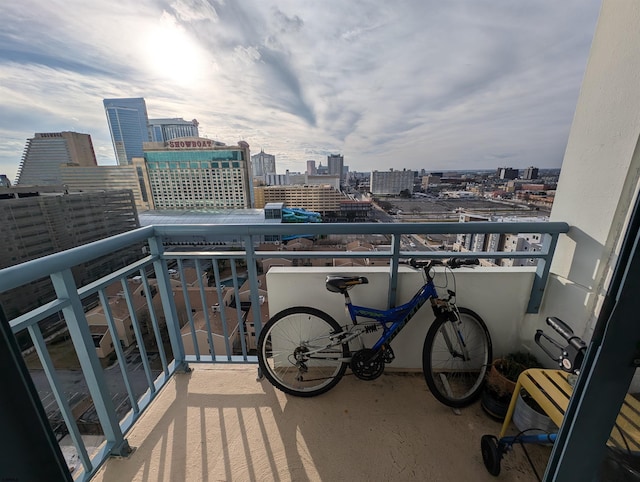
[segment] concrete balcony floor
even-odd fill
[[[501,424],[488,418],[478,403],[462,410],[460,416],[436,401],[429,393],[421,373],[412,374],[388,372],[373,382],[364,382],[349,374],[331,391],[318,397],[306,399],[288,396],[273,388],[266,379],[256,382],[257,367],[253,365],[192,365],[193,372],[174,376],[127,436],[130,445],[136,449],[130,457],[109,459],[92,480],[109,482],[136,481],[407,481],[533,481],[537,479],[519,446],[504,458],[499,479],[492,477],[484,468],[480,451],[480,439],[483,434],[499,434]],[[528,449],[538,471],[542,475],[551,448],[529,445]]]

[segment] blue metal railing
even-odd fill
[[[125,435],[174,372],[188,370],[188,362],[255,362],[251,349],[261,326],[260,300],[257,261],[273,257],[294,259],[377,258],[390,260],[388,305],[395,305],[399,261],[407,257],[432,258],[462,257],[499,258],[534,258],[538,261],[527,312],[538,312],[558,236],[570,229],[566,223],[478,223],[383,224],[359,223],[349,224],[173,225],[149,226],[0,270],[0,292],[11,290],[45,277],[51,278],[56,299],[9,321],[13,333],[28,332],[82,465],[82,480],[88,480],[109,455],[127,455],[130,451]],[[106,443],[94,454],[89,454],[81,436],[81,431],[48,351],[40,323],[57,315],[63,319],[77,355]],[[475,234],[507,234],[511,233],[542,233],[544,237],[543,249],[538,252],[467,252],[402,250],[402,235]],[[302,235],[388,235],[391,240],[387,249],[363,252],[329,251],[256,251],[256,246],[267,236]],[[127,413],[120,418],[109,388],[109,384],[96,350],[102,340],[96,337],[87,321],[86,300],[97,298],[113,342],[113,347],[127,395]],[[140,246],[143,242],[147,249],[141,259],[77,289],[71,268],[127,247]],[[111,301],[114,283],[122,287],[116,298],[124,301],[134,344],[144,375],[142,385],[131,377],[127,357],[132,351],[121,345],[122,320],[114,315]],[[166,250],[164,240],[194,235],[209,240],[231,235],[242,240],[242,246],[236,251],[181,249]],[[259,308],[243,310],[237,269],[241,262],[245,263],[249,287],[248,306]],[[222,273],[218,263],[222,260],[228,264],[233,287],[224,291],[221,286]],[[135,292],[146,298],[141,307],[131,290],[134,276],[140,283]],[[187,286],[188,270],[195,272],[193,299]],[[211,312],[207,302],[212,296],[218,300],[218,311]],[[213,291],[205,287],[205,276],[215,284]],[[193,354],[186,354],[185,343],[193,345]],[[184,309],[176,307],[177,298],[184,299]],[[197,325],[197,313],[202,315],[201,329]],[[177,268],[175,275],[169,272],[169,264]]]

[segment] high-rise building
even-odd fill
[[[261,152],[252,156],[251,157],[252,169],[252,173],[253,177],[262,177],[267,174],[276,174],[275,155],[266,154],[262,149]]]
[[[533,180],[538,178],[538,174],[539,172],[538,168],[536,168],[531,166],[525,169],[524,170],[523,179],[528,180]]]
[[[307,165],[306,174],[311,175],[315,175],[317,174],[317,170],[315,164],[315,160],[307,160],[306,163]]]
[[[0,174],[0,187],[11,187],[11,182],[5,174]]]
[[[506,167],[502,167],[497,169],[497,176],[501,179],[506,179],[511,180],[516,179],[519,175],[519,170],[517,169],[510,168]]]
[[[110,131],[117,163],[121,165],[131,164],[134,157],[143,157],[143,142],[151,142],[146,104],[144,98],[117,98],[115,99],[104,99],[103,102]]]
[[[344,162],[344,156],[337,154],[332,154],[327,157],[328,167],[328,175],[335,175],[340,176],[341,184],[344,184],[343,178]]]
[[[138,211],[154,210],[153,201],[149,195],[145,180],[144,174],[139,166],[129,165],[120,166],[116,165],[84,167],[69,164],[60,166],[62,182],[68,192],[84,192],[131,189]]]
[[[179,209],[238,209],[251,208],[253,203],[253,191],[252,180],[249,170],[250,149],[248,143],[241,141],[235,146],[225,146],[205,138],[182,138],[163,142],[144,144],[144,157],[134,159],[134,165],[143,175],[145,185],[149,187],[149,195],[156,210]]]
[[[0,252],[0,268],[4,268],[134,229],[140,227],[131,191],[113,191],[67,194],[50,194],[16,198],[0,196],[0,244],[4,247]],[[52,300],[56,296],[47,277],[0,295],[0,304],[10,319]],[[74,267],[72,271],[78,284],[85,285],[142,257],[141,245],[138,249],[128,248]],[[0,188],[0,195],[3,190],[23,191],[28,188]]]
[[[186,121],[181,118],[168,118],[164,119],[149,119],[149,127],[151,134],[151,142],[162,142],[183,137],[199,137],[199,133],[198,128],[199,124],[197,120]]]
[[[16,185],[61,185],[60,165],[70,163],[82,166],[96,166],[97,163],[90,135],[73,132],[65,131],[64,132],[36,133],[33,138],[27,140],[19,168],[16,181]]]
[[[371,192],[375,195],[398,195],[403,191],[407,190],[411,193],[413,192],[414,178],[414,171],[404,169],[401,171],[394,170],[388,171],[373,171],[371,174]]]

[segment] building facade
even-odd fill
[[[186,121],[181,118],[168,118],[164,119],[149,119],[149,127],[152,142],[163,142],[177,138],[188,137],[199,137],[199,133],[198,128],[199,124],[197,120]]]
[[[242,140],[235,146],[222,146],[207,138],[181,138],[163,142],[144,144],[144,157],[134,159],[134,165],[142,175],[145,185],[149,187],[149,195],[156,210],[179,209],[246,209],[252,207],[253,193],[249,164],[250,154],[249,145]]]
[[[288,172],[285,174],[277,174],[273,173],[264,175],[264,184],[269,186],[274,185],[286,185],[290,184],[289,176]]]
[[[103,102],[117,162],[120,166],[131,164],[133,158],[143,157],[143,143],[152,141],[149,127],[149,123],[146,105],[144,98],[118,98],[114,99],[104,99]]]
[[[523,179],[527,180],[531,180],[538,179],[539,169],[534,167],[529,167],[525,169],[524,168]]]
[[[134,229],[140,227],[131,190],[67,194],[49,194],[20,198],[0,199],[0,242],[4,248],[0,252],[0,268],[4,268]],[[0,305],[10,319],[54,299],[53,287],[48,279],[43,279],[0,295]],[[72,268],[76,282],[83,285],[124,266],[141,257],[142,251],[129,248]]]
[[[276,174],[275,155],[268,154],[261,150],[261,152],[252,156],[251,155],[252,173],[253,177],[261,178],[268,174]]]
[[[67,131],[48,133],[37,133],[27,141],[19,167],[16,181],[16,185],[62,185],[60,169],[61,164],[73,163],[82,166],[96,166],[97,162],[90,135]]]
[[[268,204],[273,203],[284,203],[285,206],[300,208],[310,211],[319,212],[324,216],[336,213],[340,211],[340,203],[347,198],[338,190],[328,185],[288,185],[286,186],[277,186],[255,187],[255,194],[256,202],[255,207],[262,209]]]
[[[337,154],[332,154],[327,157],[327,161],[328,173],[326,173],[330,175],[339,176],[341,185],[344,184],[344,179],[343,175],[344,167],[344,156]]]
[[[149,194],[149,190],[140,167],[132,165],[116,166],[118,165],[83,167],[69,164],[60,166],[62,183],[69,192],[82,192],[116,190],[128,189],[132,191],[137,210],[142,211],[154,209],[153,200]]]
[[[401,171],[397,171],[393,170],[389,171],[373,171],[371,174],[370,188],[373,195],[378,195],[397,196],[403,191],[408,190],[409,192],[413,192],[414,179],[414,171],[404,169]]]
[[[497,175],[499,179],[506,179],[510,180],[517,179],[519,175],[519,170],[517,169],[510,168],[506,167],[502,167],[497,169]]]
[[[310,175],[314,175],[317,174],[317,168],[316,170],[315,160],[307,160],[306,163],[307,168],[306,169],[306,174]]]

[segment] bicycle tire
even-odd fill
[[[484,382],[485,376],[492,359],[492,345],[490,335],[485,323],[475,312],[465,308],[458,308],[461,320],[460,331],[462,339],[458,335],[452,323],[444,318],[436,318],[428,331],[423,348],[423,370],[428,387],[436,399],[445,405],[455,408],[461,408],[469,405],[479,398]],[[463,361],[459,351],[452,353],[447,344],[445,337],[457,344],[462,340],[469,353],[469,360]]]
[[[279,312],[267,322],[261,331],[258,342],[258,359],[261,370],[272,385],[287,394],[303,397],[310,397],[322,394],[334,387],[340,381],[349,364],[344,360],[349,358],[349,345],[344,343],[328,348],[329,337],[343,332],[339,324],[328,314],[311,307],[292,307]],[[323,352],[317,356],[304,354],[321,348]]]

